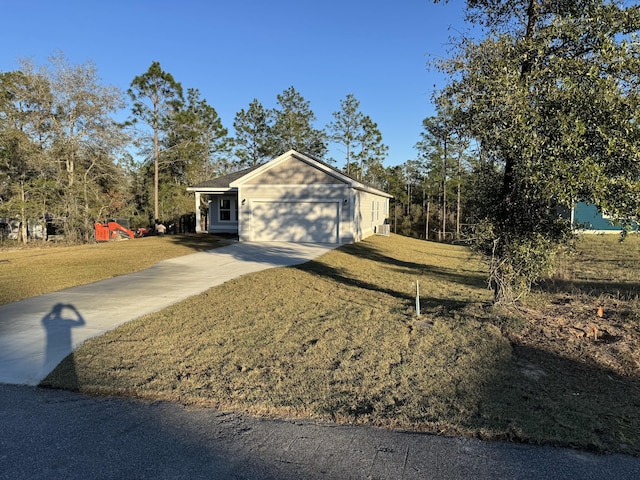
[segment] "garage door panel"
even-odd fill
[[[338,243],[338,203],[332,202],[279,202],[257,201],[252,203],[252,241],[280,241],[301,242]]]

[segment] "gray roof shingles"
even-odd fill
[[[192,188],[229,188],[229,184],[258,168],[262,165],[257,165],[239,171],[218,177],[192,186]]]

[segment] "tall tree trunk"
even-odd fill
[[[397,232],[397,207],[394,202],[394,234],[398,233]]]
[[[27,238],[28,236],[27,228],[28,220],[26,217],[26,210],[25,206],[26,202],[26,194],[23,181],[21,184],[20,196],[22,205],[21,208],[21,219],[19,225],[18,238],[18,242],[26,244],[28,240]]]
[[[350,166],[351,162],[350,147],[349,142],[347,142],[346,147],[347,151],[346,152],[347,163],[346,168],[346,173],[349,177],[350,173]]]
[[[443,161],[443,176],[442,183],[443,187],[442,206],[442,240],[444,241],[446,238],[446,198],[447,192],[446,188],[447,168],[447,140],[445,137],[444,142]]]
[[[516,199],[515,165],[517,160],[512,154],[505,157],[505,165],[501,196],[502,200],[502,206],[500,214],[500,229],[504,229],[511,223]],[[540,5],[539,0],[529,0],[527,11],[527,24],[524,41],[527,49],[520,66],[519,82],[524,84],[532,70],[536,53],[533,44],[539,15]],[[504,239],[498,238],[494,240],[493,256],[496,266],[492,271],[494,290],[494,301],[498,302],[508,294],[505,289],[509,287],[503,277],[502,264]]]
[[[457,162],[457,195],[456,218],[456,238],[460,240],[460,233],[461,225],[460,223],[461,207],[461,154],[459,151]]]
[[[156,119],[153,126],[154,132],[154,137],[153,141],[154,145],[154,220],[159,220],[159,146],[158,131],[159,127]]]
[[[427,199],[426,206],[426,212],[425,231],[425,239],[428,240],[429,238],[429,225],[430,205],[430,199]]]
[[[96,162],[94,157],[91,162],[91,165],[88,167],[83,176],[83,203],[84,201],[83,210],[83,220],[84,230],[83,234],[84,242],[87,243],[89,242],[91,236],[92,228],[91,208],[89,198],[89,181],[88,177]]]

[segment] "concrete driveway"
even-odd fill
[[[316,258],[338,246],[327,244],[299,244],[274,242],[270,243],[233,243],[225,247],[166,260],[146,270],[52,293],[0,306],[0,383],[26,385],[37,385],[63,359],[83,342],[140,316],[157,311],[236,277],[268,268],[300,264]]]

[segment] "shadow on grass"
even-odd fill
[[[347,245],[341,248],[342,252],[379,263],[387,267],[391,266],[408,275],[421,275],[435,277],[440,280],[457,283],[463,285],[476,288],[482,288],[486,287],[486,276],[479,272],[473,271],[468,271],[451,268],[437,266],[426,263],[421,263],[402,260],[392,257],[383,253],[372,244],[360,243]],[[459,257],[447,257],[453,258],[459,261]],[[441,257],[443,255],[433,255]]]
[[[582,294],[595,297],[610,295],[617,298],[632,299],[636,298],[640,296],[640,283],[636,282],[615,282],[591,280],[562,280],[554,279],[542,282],[537,286],[537,290],[542,292],[553,293]]]
[[[605,453],[616,452],[640,456],[640,383],[639,378],[624,376],[595,364],[562,357],[556,353],[525,345],[512,343],[513,353],[508,364],[495,364],[494,378],[487,378],[485,387],[478,399],[478,409],[463,426],[491,439],[580,448]]]
[[[170,241],[190,248],[197,252],[204,251],[221,247],[225,245],[230,241],[237,240],[237,234],[214,234],[202,233],[198,234],[194,233],[192,234],[176,234],[166,235],[163,237]]]
[[[345,272],[337,268],[329,266],[324,263],[313,260],[294,267],[300,270],[321,277],[326,278],[344,285],[373,291],[385,293],[394,297],[406,300],[412,300],[413,297],[407,292],[382,287],[378,284],[375,284],[354,278],[345,274]]]
[[[346,275],[344,271],[317,261],[313,260],[293,267],[299,270],[325,278],[349,287],[361,288],[361,289],[384,293],[398,299],[402,299],[404,308],[414,307],[415,303],[415,296],[408,292],[386,287],[381,287],[380,284],[372,283]],[[447,299],[428,297],[421,293],[420,298],[422,309],[424,313],[437,310],[441,313],[446,313],[463,309],[473,302],[462,300]]]

